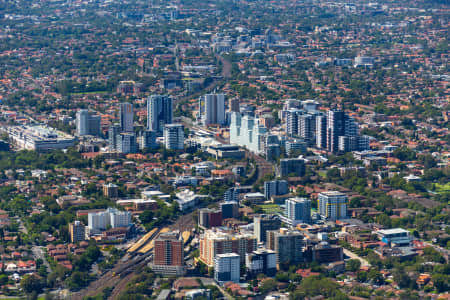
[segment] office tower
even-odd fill
[[[158,148],[158,144],[156,142],[156,132],[149,130],[142,130],[144,131],[140,131],[137,138],[137,142],[140,150],[147,149],[153,149]]]
[[[136,153],[138,148],[137,146],[135,134],[131,132],[124,132],[117,135],[116,140],[117,144],[116,148],[117,152],[126,154],[131,153]]]
[[[286,141],[286,154],[289,156],[293,155],[297,155],[301,153],[306,153],[307,149],[307,144],[304,140],[300,139],[291,139]]]
[[[239,113],[240,111],[240,107],[239,100],[238,98],[234,98],[230,100],[230,110],[231,112],[235,112]]]
[[[171,96],[159,95],[151,95],[147,100],[147,129],[155,132],[158,134],[162,134],[165,125],[173,123],[173,105]]]
[[[296,231],[291,231],[285,228],[281,228],[280,230],[267,231],[267,240],[266,244],[268,249],[275,251],[277,259],[277,264],[287,264],[291,263],[295,264],[303,261],[303,248],[305,245],[304,237],[300,232]]]
[[[121,132],[133,132],[133,107],[131,103],[122,103],[121,102],[119,111],[120,123]]]
[[[259,121],[260,120],[248,115],[241,116],[239,113],[232,113],[230,129],[230,143],[246,148],[250,151],[259,154],[264,153],[265,143],[264,145],[265,138],[264,138],[267,134],[267,129],[260,125]]]
[[[219,254],[215,257],[214,264],[214,279],[218,282],[233,282],[238,283],[240,280],[240,256],[235,253],[227,253],[225,254]]]
[[[299,177],[304,176],[305,172],[305,163],[303,159],[298,159],[293,158],[289,159],[281,159],[280,161],[280,165],[279,172],[281,177],[285,177],[290,175],[291,174],[292,174]]]
[[[78,136],[90,135],[95,136],[99,136],[101,132],[101,117],[97,115],[91,115],[87,109],[80,109],[76,114],[76,131]]]
[[[117,150],[117,138],[120,132],[120,125],[116,124],[114,124],[110,126],[108,132],[108,141],[109,149],[110,151],[114,151]]]
[[[345,121],[346,117],[344,112],[341,110],[329,110],[327,114],[327,151],[335,153],[338,151],[339,136],[345,136]]]
[[[222,225],[222,211],[220,210],[216,210],[205,208],[204,209],[200,209],[198,213],[198,223],[200,227],[206,228],[217,227]]]
[[[185,274],[183,241],[181,235],[177,232],[169,232],[160,234],[158,238],[155,239],[154,244],[154,256],[153,263],[151,266],[153,271],[158,274],[162,274],[168,276],[181,276]]]
[[[289,188],[288,183],[286,180],[275,180],[271,181],[268,181],[264,182],[264,191],[265,197],[266,199],[270,199],[272,195],[283,195],[288,193],[289,192]]]
[[[214,264],[214,259],[218,254],[233,253],[237,253],[241,257],[241,261],[244,262],[246,253],[250,253],[256,249],[257,245],[256,239],[253,235],[241,233],[231,233],[219,231],[206,230],[200,239],[199,249],[200,251],[200,260],[211,268]]]
[[[85,226],[79,221],[74,221],[74,222],[69,224],[69,231],[72,244],[73,243],[75,243],[86,240],[85,239]]]
[[[203,96],[204,108],[202,119],[205,125],[215,124],[222,125],[225,123],[225,94],[208,94]]]
[[[224,201],[227,202],[239,202],[238,197],[238,195],[239,193],[237,188],[232,188],[234,187],[230,188],[224,193]]]
[[[167,149],[174,150],[183,150],[184,148],[184,132],[183,125],[181,124],[167,124],[164,128],[164,138],[165,146]]]
[[[108,183],[108,184],[103,185],[103,194],[105,197],[112,198],[117,198],[118,196],[118,186],[112,183]]]
[[[235,218],[239,217],[239,206],[238,202],[231,202],[230,201],[226,202],[220,203],[221,210],[223,219],[231,218]]]
[[[319,193],[318,198],[318,209],[319,213],[323,218],[335,221],[335,220],[347,218],[347,211],[348,199],[346,194],[336,191],[329,191],[325,192]]]
[[[114,208],[109,208],[102,212],[88,213],[88,224],[89,234],[97,234],[105,230],[110,226],[113,228],[122,227],[126,227],[130,226],[131,222],[131,212],[126,212],[120,211]]]
[[[322,149],[326,148],[327,144],[327,117],[323,115],[317,115],[316,118],[316,126],[315,130],[316,134],[316,147],[320,149]]]
[[[266,236],[267,231],[272,230],[278,230],[281,226],[281,222],[277,215],[255,215],[253,219],[254,223],[254,235],[256,236],[258,244],[259,243],[265,243],[267,234]]]
[[[296,136],[299,134],[298,127],[299,122],[299,118],[303,113],[303,111],[299,110],[290,110],[286,112],[286,132],[288,136]]]
[[[265,249],[259,249],[252,252],[253,253],[246,254],[246,266],[247,272],[254,276],[262,273],[263,274],[270,277],[275,276],[276,272],[276,254],[274,251]]]
[[[300,223],[311,223],[311,200],[304,198],[290,198],[285,201],[285,216],[290,220],[291,224],[295,226]]]

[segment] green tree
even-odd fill
[[[348,271],[355,272],[359,270],[361,265],[361,262],[357,259],[351,259],[346,262],[346,268]]]
[[[45,284],[41,277],[37,275],[31,274],[33,275],[28,275],[24,276],[20,283],[21,288],[23,289],[25,293],[30,294],[34,292],[38,293],[38,294],[42,292],[42,291],[45,286]]]

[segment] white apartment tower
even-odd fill
[[[264,144],[265,138],[267,134],[267,129],[263,126],[259,124],[259,119],[246,115],[242,116],[238,113],[233,112],[231,117],[230,134],[230,143],[235,144],[239,146],[247,148],[248,150],[257,154],[261,154],[264,153]]]
[[[319,193],[318,198],[318,205],[319,213],[323,218],[334,221],[339,219],[343,219],[347,218],[348,198],[346,194],[336,191],[329,191],[325,192]]]
[[[184,132],[183,125],[181,124],[167,124],[164,128],[164,140],[165,146],[167,149],[174,150],[180,150],[184,149]]]
[[[228,253],[224,254],[218,254],[215,259],[214,264],[214,277],[217,282],[228,282],[230,281],[238,283],[240,279],[240,256],[235,253]]]

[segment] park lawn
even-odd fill
[[[280,212],[283,210],[276,204],[263,204],[265,205],[260,205],[261,209],[267,214],[275,214]]]
[[[435,185],[434,183],[434,187],[436,192],[441,194],[450,193],[450,183],[444,184],[440,184],[436,183]]]

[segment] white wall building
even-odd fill
[[[267,134],[267,129],[263,126],[259,124],[259,119],[246,115],[242,116],[238,113],[233,112],[231,117],[230,134],[230,143],[246,148],[250,151],[255,153],[260,154],[264,153],[264,141]]]
[[[323,218],[335,221],[335,220],[347,218],[348,198],[346,194],[336,191],[330,191],[326,192],[319,193],[318,198],[318,207],[319,213]]]
[[[164,140],[165,146],[167,149],[176,150],[180,150],[184,149],[184,132],[183,125],[181,124],[167,124],[164,128]]]
[[[216,255],[214,262],[214,277],[216,281],[222,283],[231,281],[238,283],[240,279],[240,256],[235,253],[228,253],[224,254],[220,254]]]
[[[311,200],[309,199],[295,197],[297,198],[290,198],[285,201],[285,214],[286,216],[294,226],[300,223],[310,223],[311,219]]]
[[[7,131],[9,138],[11,138],[16,146],[21,149],[40,151],[44,151],[56,149],[63,149],[74,146],[77,139],[74,137],[58,130],[42,125],[32,126],[25,125],[21,126],[11,126],[7,127]]]
[[[111,228],[126,227],[130,226],[131,222],[131,212],[120,211],[114,208],[109,208],[103,212],[91,213],[88,214],[88,226],[89,234],[93,235],[94,234],[98,234],[107,229],[107,227],[111,226]]]

